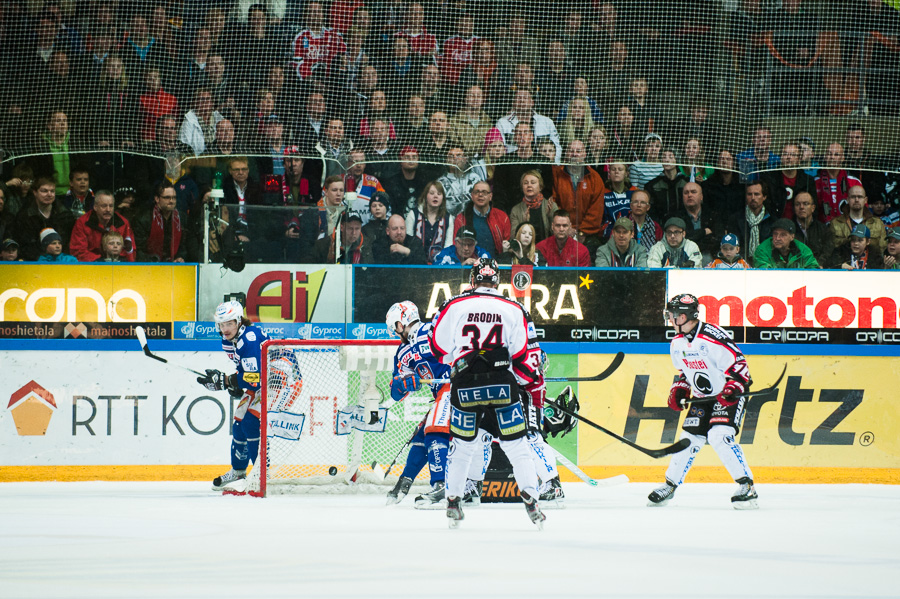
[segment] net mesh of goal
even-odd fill
[[[395,483],[403,467],[408,448],[402,449],[428,411],[432,397],[427,387],[409,395],[401,403],[391,400],[389,387],[397,341],[326,341],[274,340],[266,343],[262,383],[263,397],[260,455],[248,477],[247,491],[255,495],[315,492],[335,493],[384,492]],[[370,412],[378,410],[379,422],[370,425]],[[399,452],[396,466],[384,473]],[[427,483],[426,467],[419,478]]]
[[[515,121],[533,111],[544,118],[528,118],[536,162],[570,162],[569,143],[582,140],[588,164],[644,161],[646,134],[655,132],[693,178],[708,176],[707,167],[750,173],[783,168],[778,158],[785,142],[806,140],[799,160],[806,169],[826,164],[831,142],[841,142],[845,168],[896,173],[896,77],[900,63],[900,17],[897,0],[605,0],[566,2],[539,0],[365,3],[361,1],[293,2],[283,0],[215,2],[5,2],[0,10],[0,76],[20,83],[0,92],[0,148],[5,172],[25,163],[37,171],[57,171],[59,191],[65,194],[70,166],[87,163],[93,188],[135,188],[139,205],[152,202],[152,186],[164,171],[174,181],[186,175],[198,185],[211,184],[216,170],[228,175],[227,164],[214,158],[250,153],[263,159],[250,167],[256,181],[267,177],[274,194],[284,189],[317,202],[323,175],[341,173],[356,160],[349,148],[365,150],[368,172],[383,180],[398,172],[402,148],[416,147],[420,164],[450,165],[449,150],[462,147],[469,161],[463,167],[487,174],[517,148]],[[296,146],[310,185],[282,184],[284,150]],[[847,132],[850,123],[864,124],[864,140]],[[4,181],[29,179],[24,173],[4,172]],[[164,159],[166,165],[147,167],[145,157]],[[761,121],[770,127],[768,138],[756,134]],[[70,161],[45,159],[50,154],[66,154]],[[752,148],[742,163],[736,154]],[[900,186],[879,189],[900,194]]]

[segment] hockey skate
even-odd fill
[[[448,497],[447,500],[446,514],[448,521],[449,528],[454,529],[458,528],[460,523],[464,518],[464,514],[461,507],[461,499],[458,497]]]
[[[483,488],[483,481],[476,481],[471,479],[467,479],[465,494],[462,499],[462,503],[468,507],[475,507],[480,506]]]
[[[523,491],[520,493],[527,513],[531,521],[537,526],[539,530],[543,530],[543,523],[546,519],[546,517],[542,512],[538,504],[538,501],[527,493]]]
[[[221,476],[214,479],[213,484],[213,490],[220,491],[226,488],[231,483],[237,481],[246,479],[246,470],[238,470],[230,469],[228,472]]]
[[[412,484],[412,479],[405,477],[400,477],[394,487],[388,492],[387,497],[386,505],[391,505],[399,503],[407,495]]]
[[[445,497],[445,481],[437,481],[430,492],[417,496],[415,500],[415,509],[431,510],[442,509],[448,506]]]
[[[548,507],[564,508],[564,492],[559,477],[555,477],[542,487],[544,489],[539,496],[539,500]]]
[[[665,485],[658,488],[649,494],[647,506],[652,507],[661,507],[666,505],[674,496],[677,487],[667,480]]]
[[[743,477],[735,481],[740,485],[731,499],[734,509],[743,510],[758,509],[757,501],[758,497],[751,478]]]

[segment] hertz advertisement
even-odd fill
[[[73,338],[110,339],[133,338],[135,325],[144,325],[150,338],[171,338],[172,321],[196,319],[197,275],[196,265],[98,265],[92,264],[72,265],[11,264],[0,269],[0,338],[55,339]]]
[[[857,482],[900,483],[900,413],[896,406],[896,383],[900,378],[900,361],[893,357],[747,356],[755,389],[771,387],[786,364],[787,370],[775,394],[751,397],[737,438],[757,479],[769,482]],[[675,412],[667,407],[667,395],[676,372],[667,353],[660,355],[628,355],[617,371],[602,383],[579,383],[580,415],[647,448],[660,448],[678,441],[685,412]],[[661,481],[669,458],[652,459],[584,423],[578,423],[578,464],[590,474],[626,473],[634,480]],[[703,448],[687,480],[728,482],[730,478],[712,448]],[[612,359],[611,355],[583,354],[579,362],[579,376],[590,376],[605,369]]]

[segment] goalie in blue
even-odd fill
[[[257,460],[260,440],[260,404],[261,400],[260,385],[261,344],[269,338],[261,329],[253,325],[244,315],[243,305],[236,301],[227,301],[217,307],[214,318],[218,330],[222,337],[222,348],[236,366],[236,373],[228,375],[219,370],[207,369],[206,375],[198,378],[197,382],[211,391],[227,390],[232,397],[241,399],[234,413],[231,449],[231,470],[213,480],[213,490],[223,490],[231,483],[245,478],[248,464]]]
[[[413,438],[405,467],[395,487],[387,495],[387,505],[399,503],[408,493],[413,481],[427,462],[429,467],[432,490],[417,497],[414,504],[417,509],[445,509],[445,474],[447,454],[449,445],[450,387],[449,382],[442,384],[432,384],[431,389],[435,400]],[[408,301],[393,304],[386,314],[386,325],[392,336],[399,336],[401,341],[394,358],[393,376],[391,384],[391,396],[396,401],[402,400],[411,392],[419,390],[422,385],[419,379],[449,379],[449,366],[443,364],[432,355],[427,337],[430,324],[421,324],[416,304]]]

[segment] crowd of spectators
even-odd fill
[[[787,0],[775,11],[747,1],[731,15],[723,45],[713,27],[719,4],[711,1],[528,3],[333,0],[283,3],[276,14],[263,3],[228,1],[73,2],[28,3],[10,0],[0,6],[0,72],[8,81],[34,82],[0,90],[0,146],[4,152],[0,199],[1,255],[23,260],[134,261],[221,261],[238,254],[248,262],[463,264],[485,254],[506,263],[563,266],[714,268],[893,268],[900,222],[900,178],[883,166],[895,160],[869,150],[864,125],[851,123],[842,138],[817,147],[812,136],[793,137],[775,148],[770,126],[754,126],[748,148],[711,113],[721,59],[694,66],[697,53],[733,53],[744,77],[756,76],[767,51],[797,62],[808,56],[812,26],[799,0]],[[879,11],[870,21],[886,41],[897,33],[895,14]]]

